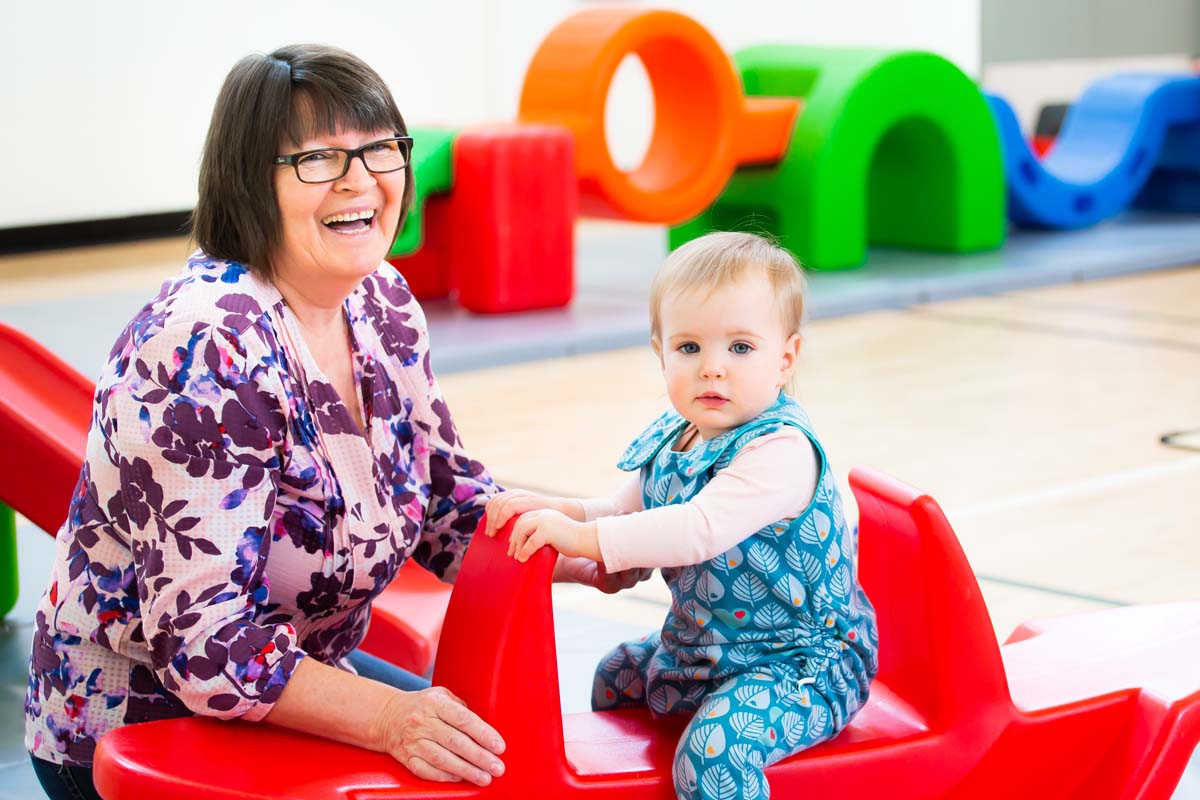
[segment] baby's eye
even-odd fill
[[[734,353],[740,355],[745,355],[750,353],[753,349],[751,345],[745,342],[736,342],[731,345],[730,350]]]
[[[699,345],[693,342],[684,342],[677,347],[678,351],[685,354],[697,354],[700,350]]]

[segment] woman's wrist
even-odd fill
[[[396,704],[403,701],[405,692],[398,689],[393,689],[384,702],[380,704],[367,728],[367,741],[362,745],[367,749],[377,752],[390,752],[391,748],[390,735],[395,730]]]
[[[322,663],[310,657],[300,661],[265,720],[271,724],[320,736],[351,745],[381,752],[387,746],[390,728],[386,711],[394,712],[395,703],[403,700],[406,693],[387,685]]]

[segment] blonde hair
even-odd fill
[[[787,335],[798,334],[803,324],[806,306],[807,285],[800,263],[791,253],[775,242],[756,234],[740,232],[713,232],[688,242],[670,254],[653,279],[650,292],[651,337],[657,341],[661,339],[661,307],[665,297],[696,288],[713,289],[736,282],[748,273],[756,272],[767,277],[777,301],[777,307]]]

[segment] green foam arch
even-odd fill
[[[18,557],[16,535],[16,521],[14,509],[0,502],[0,618],[5,617],[14,607],[18,599],[19,585]]]
[[[453,184],[453,142],[458,130],[437,128],[415,127],[408,130],[413,139],[412,161],[414,181],[414,198],[403,227],[388,254],[388,258],[406,255],[417,251],[423,243],[423,222],[425,199],[432,194],[449,192]]]
[[[747,95],[804,98],[787,152],[778,164],[740,168],[712,207],[698,217],[669,231],[671,249],[711,230],[751,230],[772,233],[808,267],[823,270],[844,269],[862,264],[869,244],[927,251],[969,252],[998,248],[1005,238],[1005,184],[999,135],[984,97],[972,80],[948,60],[930,53],[792,46],[757,46],[735,54]]]

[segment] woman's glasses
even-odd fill
[[[306,183],[321,183],[337,180],[345,175],[353,158],[360,157],[368,171],[375,173],[388,173],[404,168],[408,162],[412,146],[412,138],[408,136],[397,136],[371,142],[355,149],[337,148],[327,148],[274,157],[273,163],[277,165],[289,165],[293,167],[300,181]]]

